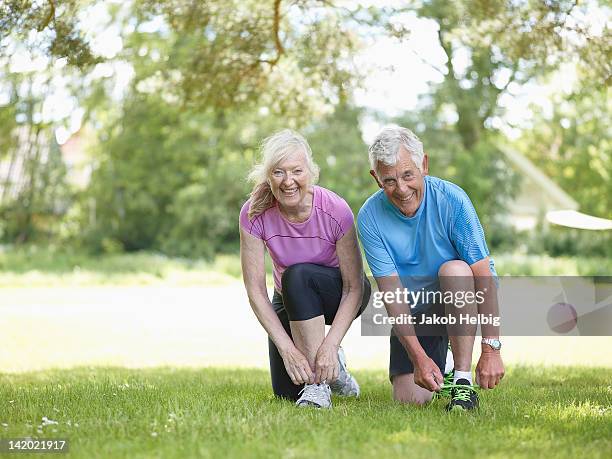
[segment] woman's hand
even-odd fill
[[[315,359],[315,373],[314,382],[318,384],[324,381],[328,384],[335,381],[338,377],[339,373],[338,346],[328,343],[324,340],[317,352]]]
[[[306,358],[293,344],[286,349],[280,352],[282,358],[285,366],[285,368],[294,385],[309,384],[314,384],[314,375]]]

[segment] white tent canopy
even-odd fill
[[[573,210],[557,210],[547,212],[546,219],[551,223],[558,225],[572,228],[592,230],[608,230],[612,229],[612,220],[592,216]]]

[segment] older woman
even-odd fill
[[[353,214],[345,201],[331,191],[315,185],[318,178],[318,166],[313,162],[311,148],[302,136],[290,130],[283,130],[266,139],[262,149],[262,162],[254,167],[249,177],[254,183],[250,198],[243,206],[240,215],[241,255],[243,278],[251,306],[269,338],[269,356],[273,390],[276,396],[296,400],[297,406],[331,407],[331,391],[344,395],[359,396],[359,385],[347,370],[340,344],[352,322],[366,307],[370,294],[370,285],[363,274],[361,257],[354,227]],[[267,248],[274,265],[274,294],[271,302],[266,291],[264,255]],[[331,326],[326,336],[325,331],[326,324]]]

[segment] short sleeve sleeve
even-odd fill
[[[398,272],[394,263],[378,232],[378,229],[373,225],[367,212],[362,208],[358,215],[357,221],[359,237],[364,250],[367,262],[374,277],[383,277],[392,275]]]
[[[250,220],[249,221],[248,214],[250,206],[250,199],[242,207],[240,213],[239,222],[240,220],[240,227],[248,233],[260,239],[264,239],[264,234],[262,220],[261,214],[257,216]]]
[[[345,200],[340,198],[336,205],[336,210],[335,215],[338,225],[338,230],[336,236],[336,241],[340,239],[353,227],[354,223],[354,217],[351,209],[348,204]]]
[[[451,239],[458,253],[462,260],[471,265],[489,256],[489,251],[487,246],[483,229],[476,212],[475,208],[467,195],[463,190],[459,189],[452,202],[453,207],[450,233]]]

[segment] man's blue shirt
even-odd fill
[[[436,289],[438,271],[442,264],[450,260],[462,260],[471,265],[489,256],[489,252],[482,227],[475,210],[467,194],[457,185],[432,176],[425,176],[424,193],[423,200],[414,216],[406,217],[391,203],[383,191],[379,190],[366,201],[360,210],[357,218],[359,235],[369,266],[374,277],[398,275],[406,289]],[[418,277],[431,280],[425,284],[413,281]],[[491,272],[496,275],[492,259],[490,265]]]

